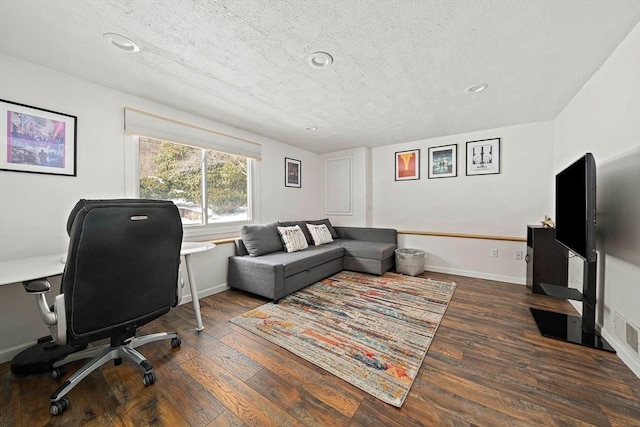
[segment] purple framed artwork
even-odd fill
[[[77,117],[66,114],[38,108],[5,100],[0,100],[0,170],[59,175],[76,176],[76,147]]]

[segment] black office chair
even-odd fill
[[[156,377],[151,365],[135,348],[141,345],[170,338],[172,347],[180,347],[181,341],[176,333],[160,333],[135,337],[138,328],[166,313],[179,302],[178,274],[182,233],[182,225],[178,210],[172,202],[151,200],[123,199],[119,200],[80,200],[72,210],[67,225],[70,240],[66,263],[61,283],[61,293],[56,297],[52,312],[44,296],[50,285],[44,278],[24,285],[28,292],[37,294],[41,316],[49,328],[56,343],[77,347],[108,338],[111,344],[75,352],[54,363],[53,378],[58,378],[66,373],[65,365],[73,361],[88,358],[93,358],[59,387],[51,396],[50,414],[59,415],[69,406],[69,400],[65,395],[90,373],[112,359],[117,366],[126,358],[138,364],[144,372],[143,383],[146,387],[156,382]]]

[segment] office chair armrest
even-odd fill
[[[51,285],[46,277],[39,279],[28,281],[22,283],[24,288],[27,293],[36,295],[40,294],[49,293]]]
[[[55,312],[51,311],[44,295],[50,291],[51,286],[47,278],[42,278],[22,283],[26,292],[36,297],[36,301],[40,315],[44,323],[48,326],[54,325],[57,321]]]
[[[38,309],[42,320],[49,328],[53,338],[56,343],[61,345],[66,343],[66,319],[64,307],[64,295],[61,294],[56,296],[52,312],[46,300],[45,294],[49,292],[51,287],[48,279],[43,278],[22,283],[26,292],[35,296]]]
[[[180,263],[178,273],[178,283],[176,291],[176,306],[180,305],[183,295],[183,289],[185,285],[185,283],[183,273],[183,265],[184,264]]]
[[[64,294],[60,294],[55,297],[54,304],[54,312],[56,316],[57,320],[56,324],[48,327],[54,340],[58,345],[63,345],[67,343],[67,339],[66,335],[67,329],[66,318],[65,303]]]

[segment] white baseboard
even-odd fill
[[[604,329],[600,331],[602,337],[616,350],[618,357],[622,360],[625,365],[629,367],[634,374],[640,379],[640,357],[629,348],[626,344],[622,342],[614,335],[609,333],[607,330]]]
[[[205,297],[225,291],[230,289],[226,282],[222,284],[217,285],[198,291],[198,298],[201,299]],[[192,302],[192,297],[189,293],[189,295],[184,295],[179,305],[187,303]]]
[[[500,275],[482,272],[448,268],[429,265],[425,265],[425,270],[428,271],[457,275],[484,279],[497,281],[525,285],[526,283],[526,278],[519,277],[515,276],[510,276]]]
[[[602,329],[601,325],[596,324],[596,330],[599,330],[600,334],[616,351],[618,356],[632,371],[640,379],[640,357],[635,353],[623,342],[619,338],[613,334],[609,333],[606,329]],[[576,309],[580,316],[582,315],[582,303],[574,300],[569,300],[570,304]]]
[[[10,362],[14,357],[22,351],[38,343],[35,341],[31,341],[33,342],[22,343],[18,345],[5,349],[0,350],[0,363]]]

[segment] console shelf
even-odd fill
[[[583,301],[583,294],[578,290],[573,288],[569,288],[565,286],[554,285],[545,283],[540,283],[539,286],[546,295],[558,298],[575,300],[578,301]]]
[[[538,226],[528,226],[527,233],[527,285],[533,293],[582,302],[582,316],[574,316],[532,308],[530,310],[540,332],[543,336],[608,352],[615,352],[614,348],[596,331],[596,298],[597,260],[584,261],[583,268],[583,291],[568,287],[568,261],[566,253],[555,240],[555,230],[542,228]],[[551,284],[547,282],[564,284],[563,285]]]
[[[585,331],[581,317],[568,315],[531,308],[530,310],[542,336],[609,352],[616,353],[615,349],[602,337],[597,333],[592,333]]]

